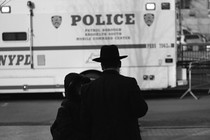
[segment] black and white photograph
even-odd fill
[[[210,0],[0,0],[0,140],[210,140]]]

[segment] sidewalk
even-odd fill
[[[192,127],[186,128],[175,128],[171,127],[173,128],[143,128],[141,132],[142,139],[145,140],[209,140],[210,138],[210,128],[196,128]]]
[[[209,140],[210,138],[210,128],[204,128],[206,127],[200,128],[191,127],[187,128],[172,128],[174,127],[168,128],[164,128],[158,127],[160,128],[151,127],[153,128],[147,128],[145,127],[141,129],[142,140],[147,140]],[[35,126],[0,126],[0,139],[3,140],[52,140],[52,138],[49,130],[50,126],[48,125],[37,126],[33,125]]]

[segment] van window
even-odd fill
[[[27,40],[27,33],[25,32],[6,32],[2,33],[2,40],[5,41],[23,41]]]

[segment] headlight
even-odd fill
[[[11,7],[9,6],[2,6],[1,9],[1,13],[11,13]]]

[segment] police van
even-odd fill
[[[121,74],[134,77],[136,78],[141,89],[145,90],[158,89],[163,89],[177,86],[176,51],[175,0],[88,0],[30,0],[0,0],[0,93],[25,93],[64,92],[63,84],[65,75],[71,72],[81,73],[88,76],[93,79],[100,76],[101,69],[99,64],[92,61],[93,58],[99,57],[100,51],[100,46],[108,44],[114,44],[118,46],[121,55],[128,55],[128,58],[122,60]]]

